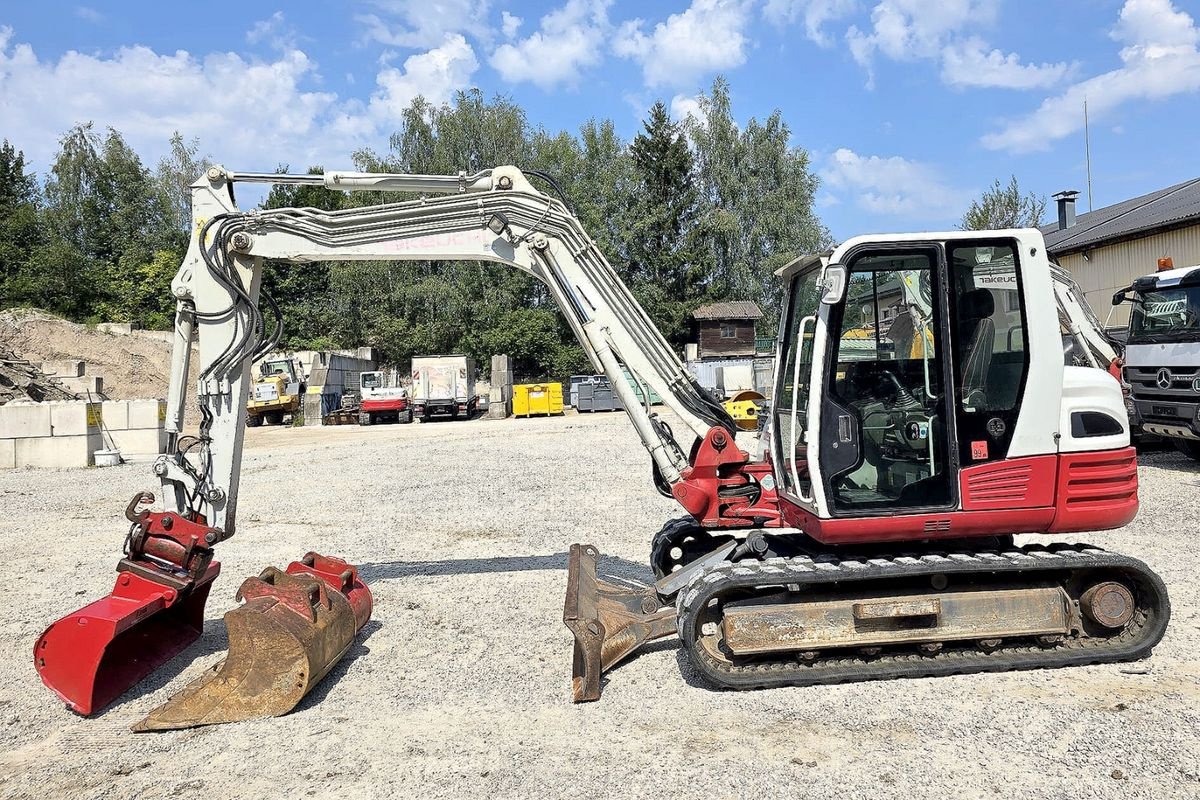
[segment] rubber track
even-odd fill
[[[670,560],[668,551],[674,544],[678,536],[686,530],[691,529],[705,533],[709,532],[696,523],[693,517],[686,515],[670,519],[654,536],[651,543],[650,564],[656,579],[664,577],[665,573],[660,569],[660,565]]]
[[[1035,545],[999,552],[928,554],[868,559],[840,560],[834,557],[775,559],[720,564],[696,576],[677,598],[679,635],[695,668],[710,682],[721,688],[746,689],[1043,668],[1132,661],[1147,657],[1163,636],[1171,611],[1165,583],[1141,561],[1090,546],[1056,545],[1049,547]],[[736,664],[714,658],[699,645],[698,614],[712,598],[740,589],[840,583],[843,587],[852,582],[941,574],[989,575],[1097,569],[1114,570],[1133,580],[1138,611],[1129,625],[1113,637],[1073,637],[1050,649],[1019,639],[990,653],[949,642],[939,654],[930,656],[907,650],[884,651],[870,659],[848,650],[831,651],[806,665],[785,654]]]

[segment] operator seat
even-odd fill
[[[961,394],[965,407],[975,409],[985,408],[987,401],[986,391],[995,342],[995,323],[992,318],[995,308],[992,292],[985,288],[978,288],[964,293],[959,299],[959,321],[960,341],[964,342]]]

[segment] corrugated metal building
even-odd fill
[[[1071,272],[1101,320],[1108,319],[1110,325],[1123,325],[1127,322],[1129,306],[1124,304],[1113,309],[1110,302],[1113,293],[1130,285],[1135,278],[1155,272],[1160,258],[1171,258],[1175,267],[1200,265],[1200,177],[1152,193],[1077,216],[1075,212],[1076,191],[1057,193],[1058,222],[1042,227],[1049,253]]]

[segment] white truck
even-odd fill
[[[475,390],[475,367],[472,357],[460,354],[413,357],[411,370],[412,384],[411,391],[412,415],[416,419],[426,422],[436,416],[468,419],[476,412],[478,401]]]
[[[1164,258],[1157,273],[1141,277],[1112,297],[1114,306],[1127,302],[1132,303],[1124,359],[1124,379],[1129,387],[1128,409],[1133,424],[1144,432],[1169,439],[1177,449],[1200,461],[1200,266],[1177,268]]]

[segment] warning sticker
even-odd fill
[[[100,427],[102,423],[102,413],[100,404],[88,404],[86,408],[86,421],[88,427]]]
[[[973,460],[986,460],[988,457],[988,443],[985,439],[980,441],[971,441],[971,456]]]

